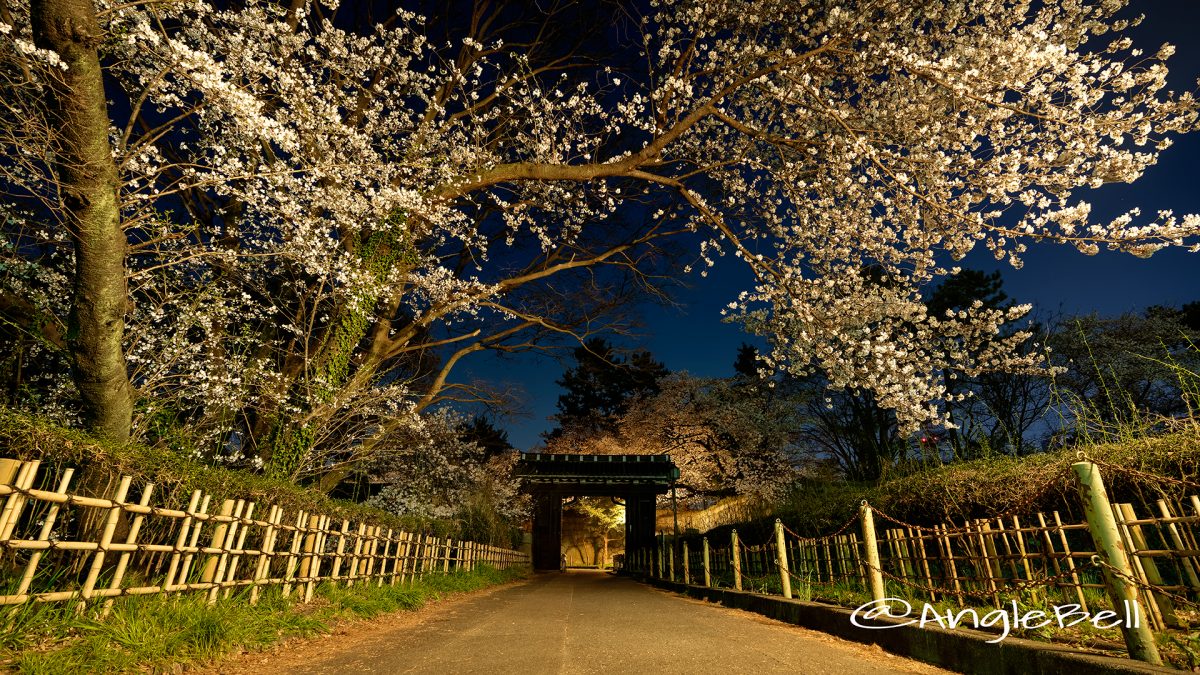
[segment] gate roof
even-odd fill
[[[523,488],[529,492],[552,492],[582,495],[608,495],[631,492],[662,494],[668,492],[672,483],[679,478],[680,472],[668,455],[612,455],[521,453],[515,472],[522,478]]]

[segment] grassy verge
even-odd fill
[[[282,597],[278,588],[270,588],[253,607],[242,597],[235,596],[208,606],[203,595],[133,597],[118,601],[104,620],[75,615],[72,607],[65,604],[20,606],[0,615],[0,670],[9,669],[24,673],[128,672],[169,671],[174,665],[206,662],[240,649],[261,650],[282,639],[323,633],[340,620],[372,617],[387,613],[418,608],[452,593],[474,591],[525,576],[524,569],[498,570],[485,566],[474,571],[429,577],[411,586],[337,586],[326,584],[318,587],[314,601],[306,605]]]

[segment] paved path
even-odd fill
[[[462,601],[416,625],[359,637],[334,638],[340,646],[351,639],[356,643],[331,655],[327,650],[298,666],[294,663],[259,666],[260,672],[317,673],[470,673],[571,674],[594,673],[793,673],[850,675],[860,673],[940,673],[944,671],[871,648],[746,613],[688,599],[607,574],[586,571],[540,574],[533,581]]]

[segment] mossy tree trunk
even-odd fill
[[[54,130],[54,167],[58,181],[61,221],[67,228],[75,248],[75,270],[68,342],[73,361],[73,377],[82,397],[85,417],[91,431],[114,441],[126,441],[130,433],[133,398],[122,346],[127,296],[125,265],[126,240],[121,226],[118,176],[109,140],[109,121],[98,50],[103,38],[92,0],[32,0],[31,14],[35,45],[56,52],[68,68],[54,75],[47,91],[46,106],[50,128]]]

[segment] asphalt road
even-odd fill
[[[332,654],[328,650],[298,666],[294,663],[259,666],[260,672],[319,673],[519,673],[523,674],[642,673],[793,673],[850,675],[860,673],[939,673],[944,671],[866,647],[743,612],[688,599],[607,574],[588,571],[540,574],[529,582],[470,599],[417,624],[358,638],[345,636]]]

